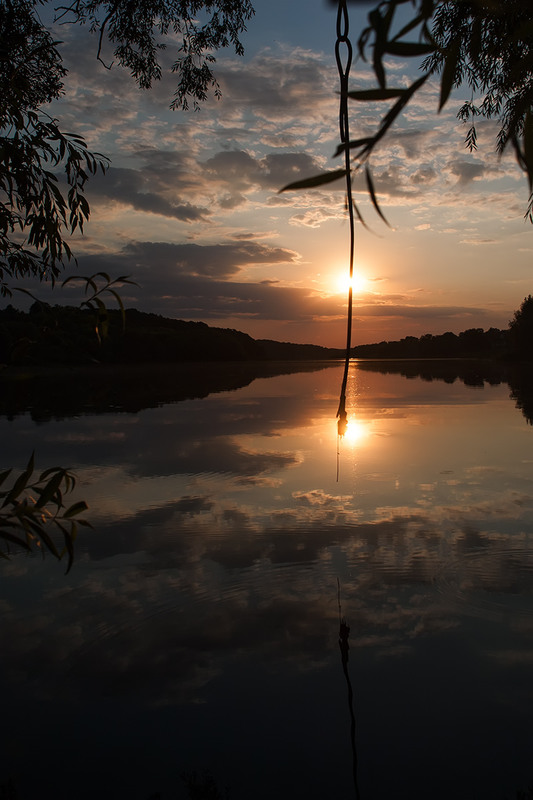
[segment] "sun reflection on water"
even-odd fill
[[[343,438],[347,442],[353,444],[358,443],[368,435],[368,430],[367,425],[361,421],[356,419],[349,419],[348,420]]]

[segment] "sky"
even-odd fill
[[[341,347],[345,344],[349,234],[342,181],[321,188],[279,194],[286,183],[343,165],[333,156],[338,143],[338,78],[334,55],[336,11],[326,0],[254,0],[256,13],[243,37],[245,56],[241,59],[228,50],[218,53],[215,74],[222,90],[222,99],[211,98],[197,111],[170,111],[175,79],[167,73],[150,91],[139,90],[127,71],[115,66],[109,71],[96,60],[97,42],[87,29],[63,25],[57,30],[67,74],[64,97],[53,106],[64,130],[83,134],[91,148],[112,159],[107,173],[90,179],[87,192],[92,214],[83,234],[71,242],[82,276],[104,270],[113,276],[128,275],[140,285],[122,288],[124,305],[167,316],[241,330],[254,337]],[[478,123],[479,150],[472,154],[463,147],[467,128],[455,118],[459,105],[471,94],[457,89],[444,111],[437,115],[439,85],[429,82],[410,105],[371,162],[377,194],[390,228],[376,215],[361,178],[354,180],[355,198],[370,229],[356,225],[353,344],[495,326],[504,329],[526,295],[532,292],[533,226],[524,220],[528,196],[527,183],[511,153],[500,160],[494,153],[496,123]],[[353,139],[366,135],[378,125],[380,109],[352,101],[349,120]],[[413,80],[413,65],[397,59],[388,64],[391,85],[406,86]],[[366,65],[358,60],[350,71],[350,89],[371,88],[376,81]],[[350,34],[354,43],[370,7],[350,6]],[[80,286],[70,283],[67,290],[55,290],[50,302],[80,302]]]

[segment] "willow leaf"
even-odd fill
[[[385,47],[385,52],[389,54],[404,57],[411,57],[429,55],[435,51],[435,47],[433,45],[416,42],[388,41]]]
[[[387,89],[375,89],[354,91],[348,92],[347,96],[351,99],[364,102],[377,101],[384,101],[403,96],[407,92],[405,88],[391,88]]]
[[[371,145],[376,141],[376,137],[366,137],[356,140],[352,140],[347,143],[341,143],[337,148],[334,154],[334,158],[344,152],[347,148],[354,149],[360,147],[371,149]]]
[[[75,537],[76,527],[70,532],[60,523],[56,519],[56,525],[62,532],[64,536],[65,544],[65,548],[68,554],[68,559],[67,568],[65,574],[68,574],[73,564],[74,556],[73,541]],[[71,525],[75,525],[73,522]]]
[[[525,167],[528,177],[530,191],[533,186],[533,115],[529,110],[525,117],[523,133],[524,151],[524,157]]]
[[[40,492],[40,496],[36,506],[38,508],[43,508],[56,496],[63,480],[63,475],[61,471],[54,474]]]
[[[346,176],[346,169],[339,169],[333,171],[327,172],[320,175],[291,183],[279,190],[278,193],[286,191],[298,190],[312,188],[330,183]]]
[[[80,513],[87,510],[89,505],[84,501],[79,501],[68,508],[63,514],[63,518],[70,518],[75,516]]]
[[[23,550],[31,551],[31,547],[26,540],[18,536],[7,531],[2,529],[0,531],[0,538],[6,541],[21,547]],[[9,525],[7,522],[4,524]],[[2,524],[2,528],[5,526]]]
[[[53,541],[45,529],[44,525],[34,520],[27,518],[24,521],[24,527],[28,528],[45,544],[48,549],[55,557],[59,559],[59,553]]]
[[[369,227],[366,223],[357,205],[353,199],[352,202],[352,206],[355,213],[358,219],[363,226],[366,230],[371,231]]]
[[[12,471],[12,469],[8,469],[0,473],[0,485],[2,485],[7,478],[8,478]]]
[[[33,473],[34,465],[34,455],[32,452],[32,455],[25,470],[19,475],[12,488],[7,495],[4,500],[2,507],[13,503],[27,486],[28,481]]]
[[[388,221],[381,210],[377,199],[373,182],[369,169],[366,166],[365,170],[365,174],[367,185],[368,190],[373,204],[376,211],[388,227],[391,227]]]
[[[458,37],[452,45],[446,57],[442,74],[439,107],[439,113],[446,103],[454,85],[457,66],[460,51],[461,41]]]

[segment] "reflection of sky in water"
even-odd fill
[[[45,726],[49,736],[32,757],[42,764],[34,775],[46,773],[46,755],[65,753],[63,776],[48,776],[57,797],[105,797],[175,796],[181,770],[205,766],[231,787],[230,797],[352,797],[348,709],[338,646],[337,577],[351,633],[350,667],[356,698],[361,797],[505,797],[531,781],[533,629],[532,432],[511,400],[506,383],[482,388],[352,370],[347,391],[348,434],[338,443],[335,417],[342,369],[332,367],[318,371],[257,380],[242,389],[128,414],[101,414],[34,425],[26,416],[0,424],[5,464],[22,463],[35,446],[40,467],[60,463],[74,466],[80,478],[79,495],[88,500],[95,528],[79,537],[75,567],[66,578],[55,562],[17,557],[2,566],[2,682],[7,691],[2,780],[12,775],[30,798],[47,796],[25,772],[21,746]]]

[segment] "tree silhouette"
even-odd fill
[[[531,294],[526,297],[517,311],[515,311],[513,319],[509,323],[509,337],[512,351],[515,356],[523,359],[530,360],[533,356],[533,298]]]
[[[90,212],[84,193],[84,186],[89,174],[94,174],[100,167],[105,168],[106,161],[102,156],[89,152],[82,137],[62,133],[55,120],[40,108],[60,96],[65,73],[59,53],[50,34],[39,21],[33,4],[27,0],[8,0],[0,5],[0,26],[2,46],[0,58],[0,295],[10,295],[9,280],[33,274],[53,282],[64,264],[72,255],[64,236],[82,227]],[[67,186],[66,192],[59,188],[57,169],[62,170]]]
[[[0,295],[9,296],[11,279],[33,275],[53,283],[72,254],[66,238],[77,229],[82,229],[91,212],[84,192],[87,179],[101,169],[105,171],[108,161],[102,154],[90,152],[81,136],[62,132],[58,122],[45,111],[46,105],[60,97],[67,74],[57,44],[39,17],[38,7],[48,5],[47,0],[1,0],[0,12]],[[215,50],[232,45],[238,54],[244,52],[239,36],[253,12],[249,0],[138,0],[133,13],[131,0],[116,0],[112,4],[101,0],[74,0],[65,6],[56,6],[56,12],[63,23],[88,24],[95,37],[95,56],[103,62],[106,41],[111,44],[115,61],[128,69],[140,87],[147,88],[162,75],[158,57],[165,37],[177,49],[172,71],[177,75],[177,88],[170,106],[186,108],[190,98],[196,105],[206,98],[209,88],[219,91],[212,69]],[[61,173],[68,189],[61,190],[59,179]]]

